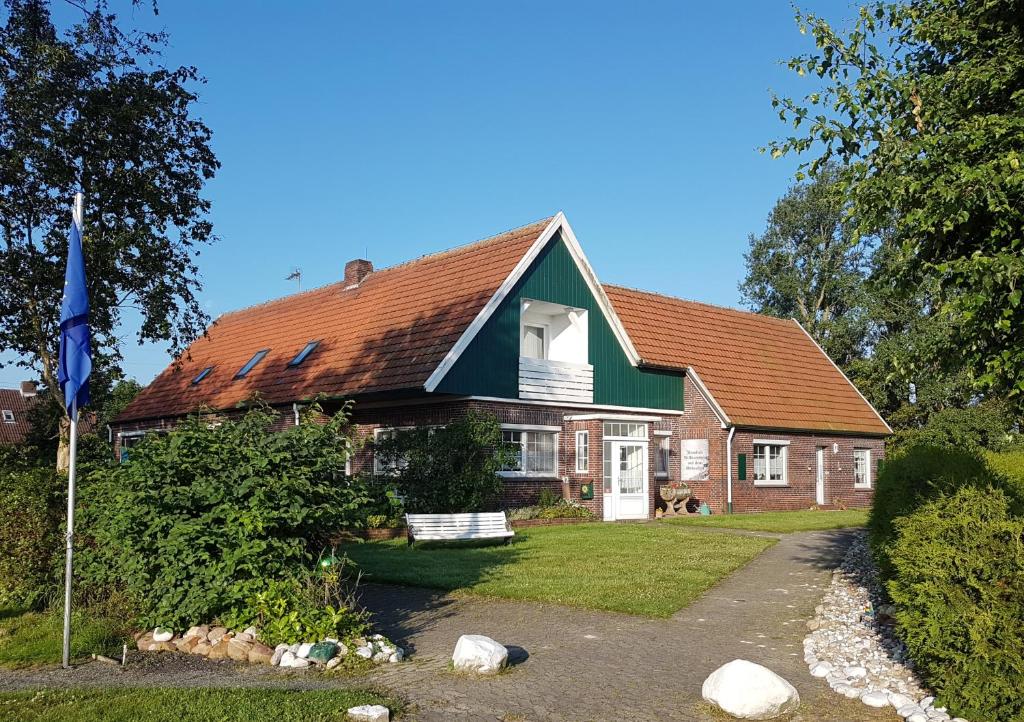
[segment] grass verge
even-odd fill
[[[707,533],[676,525],[596,523],[520,529],[509,546],[492,543],[418,543],[410,549],[404,540],[345,545],[344,551],[362,568],[365,581],[401,584],[513,599],[539,601],[664,618],[684,607],[725,576],[752,559],[775,541],[770,539]]]
[[[667,523],[693,527],[727,528],[751,531],[786,533],[829,530],[864,526],[867,521],[868,510],[809,510],[739,514],[722,514],[707,516],[689,516],[665,519]]]
[[[0,667],[14,668],[50,664],[59,664],[61,660],[63,620],[61,611],[33,612],[8,609],[1,609],[0,614]],[[92,617],[74,612],[72,620],[72,658],[86,657],[96,652],[119,657],[122,645],[130,639],[117,623],[105,619]]]
[[[149,722],[206,722],[213,719],[219,722],[332,722],[346,719],[346,710],[353,706],[365,704],[384,704],[394,712],[401,707],[396,700],[365,690],[303,691],[295,690],[221,689],[119,688],[115,689],[71,689],[0,693],[0,719],[27,722],[122,722],[126,720],[145,720]]]

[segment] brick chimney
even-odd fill
[[[20,390],[21,396],[27,398],[37,396],[37,386],[35,381],[22,381],[20,384]]]
[[[346,263],[344,269],[344,281],[346,287],[358,286],[366,276],[373,272],[373,266],[371,261],[363,259],[355,259]]]

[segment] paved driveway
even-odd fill
[[[826,684],[809,676],[801,651],[806,622],[830,582],[830,573],[842,555],[850,537],[848,531],[791,534],[671,619],[661,621],[613,613],[578,610],[552,605],[452,596],[420,589],[368,584],[362,597],[385,632],[414,651],[414,663],[375,671],[373,678],[410,699],[420,720],[700,720],[714,716],[700,700],[700,684],[715,667],[739,657],[762,663],[788,679],[799,690],[804,706],[794,719],[895,719],[892,714],[876,713],[831,693]],[[460,633],[486,634],[512,648],[518,663],[506,673],[492,679],[468,679],[449,670],[449,658]]]

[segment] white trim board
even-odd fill
[[[514,399],[498,397],[476,396],[455,396],[450,400],[466,400],[515,404],[570,408],[584,408],[590,410],[622,412],[630,412],[654,414],[661,416],[682,416],[685,411],[677,410],[639,407],[635,408],[623,406],[584,404],[569,402],[560,402]]]
[[[852,382],[842,370],[821,347],[818,343],[795,317],[792,321],[799,327],[815,346],[829,361],[833,366],[842,376],[851,387],[878,418],[887,429],[891,435],[893,430],[881,415]]]
[[[549,241],[561,230],[567,248],[632,366],[638,366],[641,360],[583,252],[564,214],[561,210],[552,220],[506,278],[425,382],[424,389],[429,392],[433,392],[465,351],[500,305],[527,271]]]
[[[694,368],[690,366],[685,370],[685,375],[691,379],[698,391],[705,401],[711,408],[721,423],[722,429],[732,425],[732,423],[728,416],[712,395]],[[684,406],[687,404],[684,398]]]

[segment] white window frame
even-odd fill
[[[396,474],[404,467],[402,458],[397,460],[394,465],[384,465],[381,461],[377,453],[376,445],[379,439],[386,434],[390,435],[405,431],[410,431],[416,428],[412,426],[403,426],[401,427],[379,427],[374,429],[373,470],[374,474],[380,476],[391,476]]]
[[[753,443],[752,466],[751,472],[753,479],[754,487],[785,487],[789,485],[788,465],[789,461],[789,453],[788,449],[790,444],[789,440],[763,439],[755,439]],[[771,455],[770,448],[766,448],[765,459],[765,479],[757,480],[757,457],[758,447],[772,447],[774,446],[780,447],[782,462],[782,479],[771,479]]]
[[[558,426],[548,426],[509,424],[503,424],[501,428],[504,436],[504,432],[517,432],[521,434],[520,444],[522,448],[520,459],[522,467],[526,456],[525,439],[522,438],[522,434],[549,434],[554,436],[554,469],[549,471],[502,470],[497,473],[503,478],[544,479],[557,479],[560,466],[560,433],[563,429]]]
[[[549,360],[550,328],[549,324],[520,321],[520,356],[526,357],[524,352],[525,336],[527,328],[534,328],[539,329],[543,332],[542,347],[542,357],[527,357],[528,358],[534,358],[538,360]]]
[[[854,489],[872,489],[872,475],[871,464],[872,454],[870,448],[860,447],[853,449],[853,463]],[[859,452],[863,452],[865,465],[864,470],[865,481],[861,482],[857,481],[857,458]]]
[[[575,470],[577,474],[584,474],[589,473],[589,430],[580,430],[575,432]]]
[[[655,440],[654,451],[654,457],[655,478],[660,479],[666,479],[670,477],[671,452],[671,431],[656,431],[654,433]],[[667,451],[668,454],[665,460],[665,472],[658,471],[659,460],[663,451]],[[661,446],[667,442],[665,449]]]
[[[3,423],[15,423],[15,416],[12,410],[7,409],[2,410]]]

